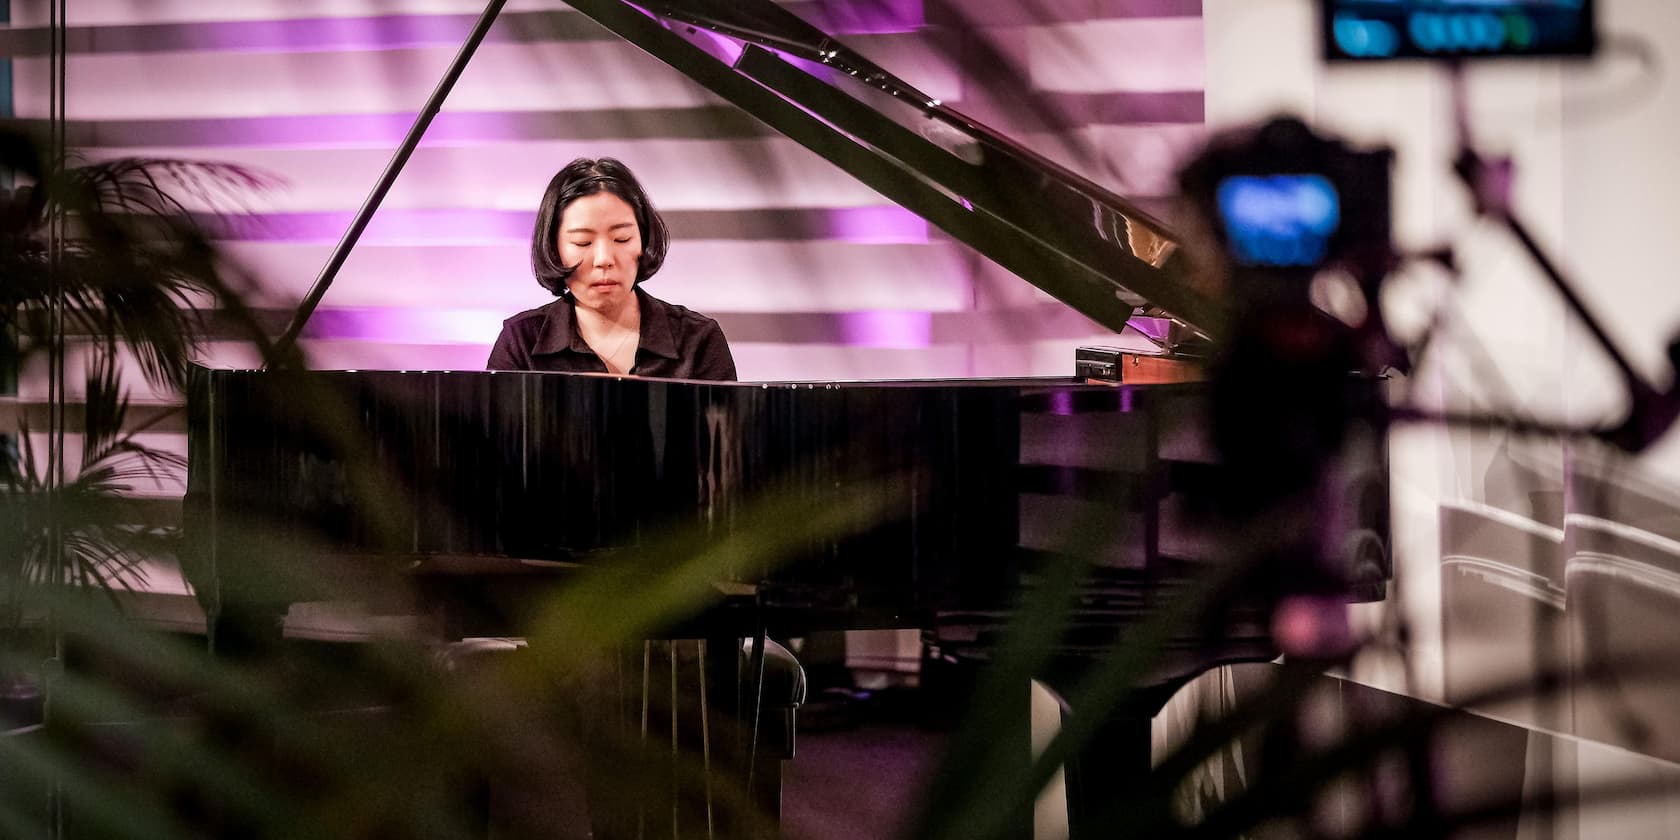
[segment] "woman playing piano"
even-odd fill
[[[579,158],[561,169],[550,181],[539,206],[532,243],[531,262],[537,281],[559,299],[507,319],[489,357],[488,369],[612,373],[701,380],[736,380],[736,369],[725,338],[716,321],[648,294],[641,287],[663,264],[669,242],[666,225],[629,169],[617,160]]]
[[[537,213],[530,255],[534,276],[557,300],[507,318],[486,363],[491,370],[615,373],[678,379],[734,381],[737,373],[725,336],[715,320],[650,295],[640,285],[660,269],[668,248],[667,227],[630,170],[618,160],[580,158],[563,167],[549,182]],[[611,788],[627,783],[625,744],[610,735],[651,705],[666,707],[642,722],[641,739],[666,740],[697,755],[712,756],[727,743],[691,745],[695,734],[710,731],[695,719],[706,717],[700,670],[715,670],[709,691],[720,700],[737,698],[733,677],[745,655],[738,640],[720,640],[723,655],[708,659],[697,642],[648,641],[605,654],[602,671],[573,686],[586,725],[580,733],[588,775],[585,788],[594,836],[600,840],[673,833],[663,822],[707,828],[711,819],[709,786],[698,797],[708,808],[691,814],[694,797],[684,793],[661,805],[650,791],[638,791],[631,799],[648,801],[631,807]],[[783,681],[800,697],[770,704],[782,708],[802,697],[804,678],[790,652],[772,642],[766,644],[766,671],[790,674]],[[779,753],[763,763],[779,763]],[[656,785],[667,796],[669,785]]]

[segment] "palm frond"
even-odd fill
[[[143,445],[125,425],[128,403],[111,357],[115,351],[108,346],[89,363],[84,418],[84,442],[80,468],[57,487],[47,480],[26,426],[20,427],[18,456],[6,459],[7,476],[0,493],[0,525],[5,528],[4,545],[15,564],[7,566],[21,584],[67,583],[113,593],[142,580],[140,559],[173,547],[175,536],[170,530],[127,526],[139,520],[127,495],[144,486],[165,487],[186,468],[182,456]],[[48,549],[55,526],[62,542],[61,562],[55,562]]]
[[[67,329],[98,338],[108,338],[130,348],[148,382],[180,387],[203,327],[194,302],[206,296],[217,301],[229,300],[230,285],[199,213],[186,202],[219,215],[249,211],[247,198],[276,184],[272,177],[232,164],[151,158],[123,158],[54,170],[42,164],[43,156],[21,135],[0,125],[0,169],[11,173],[27,186],[0,197],[0,327],[12,328],[19,337],[19,354],[27,354],[55,340],[55,324],[47,318],[54,304],[61,307]],[[49,220],[62,217],[69,222],[67,238],[56,255],[46,246]],[[254,320],[235,318],[257,336]]]

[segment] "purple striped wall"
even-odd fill
[[[642,172],[676,239],[668,270],[649,289],[718,316],[731,334],[744,378],[788,379],[1066,374],[1076,344],[1118,340],[859,186],[565,7],[514,2],[505,13],[350,262],[341,286],[329,293],[304,342],[317,365],[363,367],[407,360],[477,368],[503,316],[548,300],[523,267],[533,210],[548,175],[572,154],[620,155]],[[250,214],[213,223],[236,256],[247,258],[269,287],[259,301],[280,311],[306,287],[479,9],[475,1],[427,0],[421,12],[371,0],[215,4],[86,0],[74,5],[69,68],[72,142],[97,157],[152,153],[232,160],[275,171],[289,186],[253,200]],[[790,5],[888,68],[947,102],[1164,214],[1172,166],[1202,136],[1201,0],[827,0]],[[39,118],[45,102],[45,31],[24,11],[16,27],[0,28],[0,53],[17,57],[20,116]],[[242,364],[241,351],[218,343],[211,360]]]

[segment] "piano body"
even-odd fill
[[[1220,577],[1230,545],[1198,506],[1223,480],[1208,430],[1206,384],[1180,381],[1184,364],[1167,357],[1124,364],[1117,384],[1073,378],[943,381],[706,383],[550,373],[410,371],[195,370],[189,397],[188,571],[225,646],[235,649],[275,629],[288,604],[346,595],[418,604],[447,636],[517,633],[542,595],[592,567],[638,565],[651,575],[681,558],[769,540],[775,551],[722,556],[708,608],[671,620],[665,633],[707,637],[866,627],[920,627],[966,655],[982,657],[1022,597],[1071,557],[1081,572],[1048,680],[1057,687],[1201,580]],[[996,262],[1117,333],[1136,315],[1152,316],[1205,353],[1218,344],[1227,313],[1189,281],[1173,254],[1174,233],[1136,206],[937,103],[768,0],[745,2],[575,0],[571,5]],[[1104,771],[1087,768],[1084,787],[1095,793],[1148,771],[1148,718],[1175,685],[1218,662],[1272,659],[1267,610],[1288,581],[1243,579],[1254,588],[1219,600],[1217,621],[1168,638],[1156,654],[1154,676],[1116,716]],[[1345,564],[1348,599],[1381,598],[1388,577],[1385,467],[1380,439],[1357,456],[1359,507]],[[907,119],[936,121],[963,139],[961,156],[904,127]],[[848,504],[868,515],[820,527],[821,510]],[[708,31],[736,40],[742,49],[720,60]],[[1375,406],[1375,382],[1350,385]],[[780,527],[766,531],[764,511],[781,512]]]
[[[1205,391],[1198,383],[1095,385],[1071,378],[820,383],[723,383],[531,372],[341,371],[251,371],[196,369],[190,414],[195,525],[203,539],[196,577],[217,582],[221,603],[327,600],[367,569],[366,581],[459,578],[462,589],[502,576],[525,588],[602,563],[648,564],[655,575],[673,536],[689,541],[691,554],[734,540],[787,540],[773,555],[723,563],[718,592],[727,607],[749,602],[734,628],[750,632],[749,613],[781,634],[836,628],[929,627],[943,614],[1003,612],[1038,568],[1054,556],[1079,555],[1091,569],[1091,613],[1143,613],[1151,585],[1192,577],[1214,559],[1213,539],[1188,508],[1218,475],[1204,431]],[[455,636],[507,634],[518,618],[457,602],[437,605],[442,626]],[[812,515],[832,506],[857,506],[864,519],[822,528],[763,521],[753,506],[780,505]],[[263,558],[304,558],[294,579],[274,580]]]

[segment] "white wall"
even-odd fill
[[[1671,77],[1680,66],[1680,5],[1669,0],[1616,0],[1604,3],[1604,30],[1613,36],[1635,34],[1653,51],[1651,69],[1642,71],[1638,57],[1624,48],[1600,60],[1597,67],[1564,75],[1563,84],[1563,217],[1568,243],[1565,253],[1582,274],[1582,294],[1611,328],[1637,366],[1650,377],[1666,376],[1665,350],[1670,339],[1680,334],[1680,284],[1673,275],[1680,258],[1680,160],[1675,146],[1680,137],[1680,88]],[[1645,463],[1668,476],[1680,475],[1680,435],[1671,435]],[[1570,370],[1570,380],[1592,382],[1604,379],[1603,368],[1590,358]]]
[[[1422,312],[1446,294],[1458,314],[1444,351],[1410,383],[1421,400],[1462,408],[1513,408],[1536,417],[1614,417],[1621,395],[1611,370],[1510,236],[1471,216],[1466,196],[1448,170],[1454,153],[1450,79],[1439,67],[1411,64],[1328,69],[1318,58],[1315,3],[1310,0],[1205,0],[1208,126],[1215,131],[1288,110],[1359,143],[1391,145],[1397,152],[1394,219],[1397,241],[1404,250],[1451,242],[1462,260],[1463,277],[1453,290],[1440,272],[1414,271],[1396,281],[1390,302],[1399,314]],[[1516,211],[1574,280],[1581,294],[1649,378],[1664,375],[1667,339],[1680,325],[1680,286],[1669,275],[1680,256],[1680,161],[1673,152],[1680,133],[1680,87],[1654,75],[1680,63],[1680,5],[1670,0],[1604,0],[1601,27],[1611,45],[1591,63],[1540,61],[1474,66],[1466,77],[1475,142],[1490,153],[1510,153],[1517,165]],[[1398,599],[1416,634],[1413,691],[1436,698],[1441,692],[1438,507],[1444,501],[1501,502],[1490,468],[1504,456],[1505,435],[1397,429],[1392,446]],[[1680,474],[1680,435],[1672,435],[1636,468],[1661,473]],[[1642,38],[1658,66],[1648,70],[1617,40],[1628,33]],[[1367,667],[1363,676],[1388,687],[1402,687],[1398,670]]]

